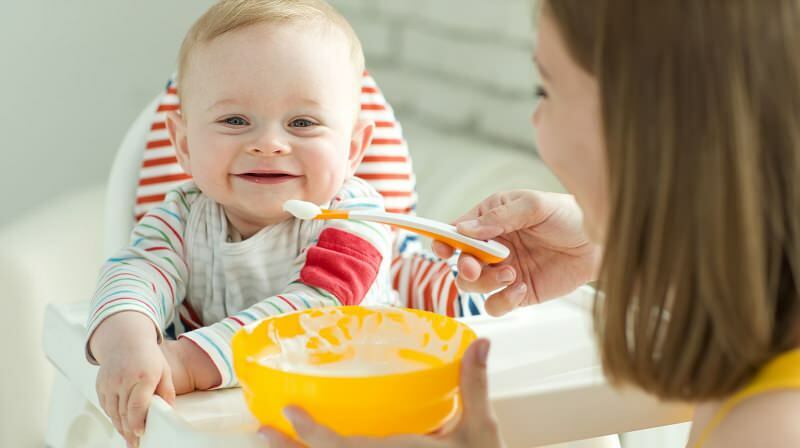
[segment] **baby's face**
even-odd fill
[[[248,236],[264,226],[287,219],[281,205],[288,199],[299,199],[321,204],[331,200],[346,178],[353,174],[371,134],[371,124],[357,121],[361,74],[354,68],[347,40],[336,31],[324,32],[293,25],[260,24],[228,33],[193,50],[181,88],[183,118],[177,116],[174,134],[181,162],[203,192],[223,206],[230,221],[243,235]]]

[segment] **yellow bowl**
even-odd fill
[[[438,428],[459,409],[458,389],[460,361],[468,345],[476,338],[475,333],[464,324],[444,316],[421,311],[396,308],[333,307],[302,311],[270,318],[240,330],[233,338],[234,367],[250,410],[262,424],[273,426],[291,435],[295,433],[281,411],[289,404],[303,407],[318,421],[345,435],[357,434],[379,436],[403,433],[426,434]]]

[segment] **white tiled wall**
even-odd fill
[[[529,119],[533,104],[534,73],[531,61],[532,43],[532,1],[523,0],[332,0],[333,4],[349,19],[364,44],[368,67],[403,120],[413,119],[448,133],[525,150],[533,150],[533,136]]]

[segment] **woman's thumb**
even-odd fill
[[[465,353],[461,369],[461,379],[460,383],[461,397],[464,409],[461,424],[468,427],[477,428],[492,420],[492,411],[489,399],[488,384],[486,366],[490,343],[485,339],[479,339],[472,343]]]
[[[515,200],[509,203],[497,206],[484,213],[480,216],[471,220],[461,222],[457,224],[457,230],[466,235],[474,238],[486,240],[495,238],[504,234],[519,230],[523,228],[528,220],[528,215],[532,212],[526,209],[521,201]]]

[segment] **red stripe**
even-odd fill
[[[156,219],[157,219],[166,225],[178,239],[181,245],[182,247],[184,243],[182,238],[178,232],[167,222],[161,217],[157,215],[156,216],[155,214],[150,216]]]
[[[246,324],[235,316],[230,316],[229,319],[234,321],[240,325],[240,326],[244,326]]]
[[[148,265],[154,269],[163,279],[167,284],[170,290],[173,305],[176,301],[176,296],[172,284],[167,278],[165,274],[161,271],[162,270],[152,263],[148,262]]]
[[[198,324],[189,320],[181,314],[179,314],[180,319],[185,328],[190,331],[195,330],[201,328],[201,325]]]
[[[178,104],[160,104],[157,109],[157,112],[172,111],[178,110],[181,106]]]
[[[375,121],[375,126],[378,128],[391,128],[395,127],[395,122],[391,121]]]
[[[277,295],[278,299],[279,298],[289,305],[292,309],[297,310],[299,309],[290,301],[284,297],[280,295]]]
[[[408,214],[412,212],[413,211],[412,207],[408,207],[406,208],[401,209],[391,208],[387,208],[386,211],[390,213],[395,213]]]
[[[447,299],[447,315],[450,316],[455,317],[455,302],[457,298],[457,288],[455,282],[451,283],[451,284]]]
[[[182,309],[186,311],[189,315],[190,319],[195,322],[199,324],[203,321],[202,320],[192,306],[190,302],[189,302],[185,300],[182,303]]]
[[[172,142],[168,139],[162,139],[160,140],[156,140],[148,141],[146,145],[146,149],[154,149],[172,146]]]
[[[362,86],[361,92],[363,93],[370,94],[375,94],[379,92],[377,88],[377,87],[366,86]]]
[[[376,110],[381,111],[386,110],[386,105],[382,104],[370,103],[363,103],[361,106],[361,110]]]
[[[164,165],[175,164],[178,162],[176,156],[169,156],[171,157],[166,157],[147,160],[143,161],[142,167],[145,168]]]
[[[136,203],[138,205],[149,203],[162,202],[167,194],[161,193],[157,194],[145,196],[141,196],[137,198]],[[139,215],[136,219],[140,219],[143,215]]]
[[[150,252],[160,250],[172,250],[168,247],[164,246],[159,246],[157,247],[152,247],[145,249],[146,251]]]
[[[408,191],[379,191],[379,195],[380,194],[384,197],[410,197],[412,196],[412,192]]]
[[[170,94],[177,94],[177,88],[173,86],[171,86],[167,89],[167,93]]]
[[[387,139],[377,138],[372,140],[372,144],[375,145],[399,145],[403,143],[403,139]]]
[[[371,173],[364,173],[357,176],[364,180],[410,180],[410,174]]]
[[[408,156],[372,156],[368,155],[363,158],[362,163],[372,163],[389,162],[404,163],[408,161]]]
[[[142,178],[139,183],[139,186],[143,186],[168,182],[191,179],[191,176],[184,173],[174,174],[153,177],[147,178]]]
[[[157,130],[161,130],[166,129],[166,122],[154,122],[151,126],[150,130],[153,131]]]
[[[131,297],[120,297],[104,303],[92,314],[92,319],[98,315],[104,308],[113,303],[118,301],[125,300],[130,300],[141,303],[148,309],[156,316],[159,314],[152,307],[149,303],[140,299]]]

